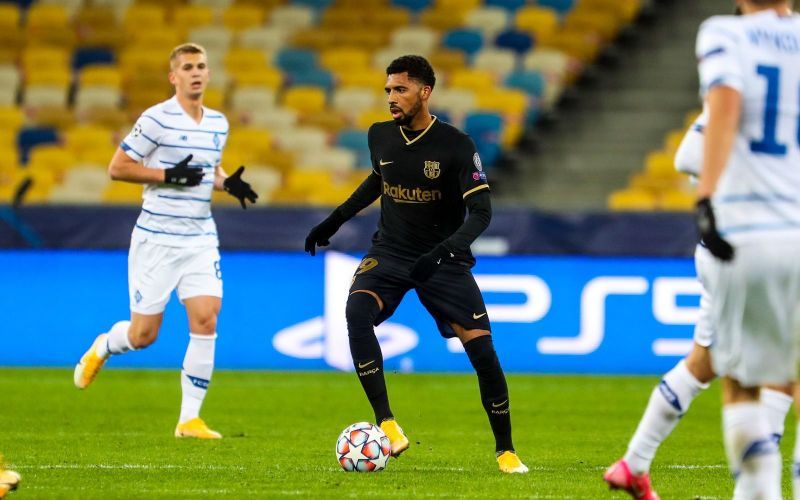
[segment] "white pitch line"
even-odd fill
[[[57,469],[80,470],[100,469],[119,470],[124,470],[128,469],[133,470],[234,470],[243,471],[247,469],[242,466],[195,465],[155,464],[42,464],[27,466],[20,464],[16,465],[21,469],[33,469],[46,470]]]

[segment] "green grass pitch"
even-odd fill
[[[216,372],[203,412],[206,421],[226,436],[219,442],[176,440],[172,435],[177,417],[180,394],[178,371],[125,370],[105,369],[91,388],[81,392],[73,387],[71,369],[0,369],[0,394],[4,395],[0,418],[0,448],[23,477],[21,488],[7,497],[13,500],[31,498],[206,498],[212,496],[236,498],[385,498],[512,498],[563,499],[629,498],[622,493],[610,493],[601,480],[602,470],[623,453],[656,380],[652,377],[509,376],[515,445],[531,472],[526,475],[500,475],[495,464],[491,434],[480,403],[475,375],[413,374],[388,374],[387,379],[394,412],[413,444],[401,458],[391,460],[386,471],[372,474],[343,473],[334,457],[334,444],[341,429],[354,422],[373,418],[354,374],[339,373]],[[665,498],[730,498],[733,489],[725,464],[720,431],[719,394],[716,384],[694,402],[691,410],[661,450],[652,471],[655,488]],[[783,444],[785,494],[789,494],[788,459],[794,439],[792,416]]]

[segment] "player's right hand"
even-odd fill
[[[328,217],[319,224],[312,228],[305,240],[305,251],[309,253],[313,256],[316,254],[316,247],[321,247],[329,245],[330,239],[338,230],[346,220],[336,209]]]
[[[181,186],[195,186],[199,185],[203,178],[204,174],[202,168],[198,167],[189,167],[188,165],[194,155],[190,154],[173,167],[164,170],[165,174],[164,183]]]
[[[723,261],[729,261],[733,259],[734,255],[734,249],[719,233],[717,229],[713,210],[710,199],[706,197],[697,201],[696,206],[695,218],[701,236],[702,242],[712,255]]]

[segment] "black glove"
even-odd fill
[[[411,279],[417,282],[425,282],[435,273],[441,263],[447,258],[454,257],[454,254],[443,244],[439,244],[434,249],[418,258],[411,268],[410,275]]]
[[[251,203],[255,203],[258,196],[252,189],[249,183],[240,179],[245,167],[241,165],[235,172],[223,181],[223,188],[228,193],[239,200],[243,209],[246,209],[245,200],[249,200]]]
[[[347,219],[341,215],[337,209],[332,212],[325,220],[311,229],[305,241],[305,251],[314,256],[316,252],[316,246],[322,247],[330,244],[329,240],[338,230]]]
[[[706,197],[699,200],[696,204],[696,208],[695,217],[702,241],[711,254],[723,261],[730,261],[734,255],[734,249],[719,233],[716,227],[714,214],[710,199]]]
[[[204,175],[202,168],[198,167],[189,167],[188,165],[194,155],[190,154],[173,167],[165,169],[165,183],[182,186],[195,186],[199,185]]]

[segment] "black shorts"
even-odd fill
[[[410,279],[409,273],[414,261],[384,255],[368,254],[361,262],[354,276],[350,289],[350,293],[360,290],[372,291],[379,296],[383,303],[383,308],[375,322],[375,327],[392,316],[407,291],[411,289],[415,289],[421,303],[434,318],[441,335],[446,338],[451,338],[456,336],[450,323],[454,323],[468,330],[477,329],[490,331],[490,324],[483,298],[469,267],[455,263],[443,263],[428,281],[418,285]]]

